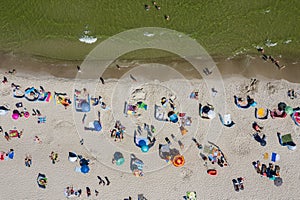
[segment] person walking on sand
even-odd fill
[[[285,65],[280,66],[279,63],[278,59],[277,61],[276,59],[275,64],[279,70],[280,70],[286,67]]]
[[[6,78],[4,75],[2,83],[5,84],[8,82],[7,76]]]
[[[31,155],[27,155],[25,158],[25,165],[26,167],[30,167],[32,163],[32,159]]]
[[[105,181],[99,176],[96,177],[99,179],[99,184],[100,186],[103,182],[103,187],[105,185]]]
[[[105,84],[104,80],[101,76],[100,79],[100,80],[102,84]]]
[[[77,65],[77,71],[80,72],[81,72],[81,70],[80,66]]]

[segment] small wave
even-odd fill
[[[83,36],[80,38],[79,39],[80,42],[83,42],[89,44],[95,43],[97,40],[97,38],[96,37],[84,35],[85,36]]]
[[[277,45],[277,42],[273,43],[272,42],[272,41],[268,39],[268,41],[267,39],[265,45],[268,47],[273,47]]]
[[[284,44],[288,44],[292,42],[292,40],[288,39],[290,40],[287,40],[283,42]]]
[[[155,36],[155,34],[147,32],[146,33],[145,31],[144,36],[151,37]]]

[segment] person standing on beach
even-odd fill
[[[77,68],[78,72],[81,72],[81,70],[80,66],[77,65]]]
[[[8,82],[7,76],[6,78],[4,75],[2,83],[5,84]]]
[[[100,80],[102,84],[105,84],[104,80],[101,76],[100,79]]]

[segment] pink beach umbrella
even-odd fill
[[[17,120],[18,119],[20,115],[18,111],[16,110],[14,110],[12,115],[12,119]]]

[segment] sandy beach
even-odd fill
[[[105,85],[98,80],[79,79],[76,67],[81,62],[46,62],[36,59],[9,54],[1,54],[0,77],[6,76],[9,82],[1,84],[0,105],[9,105],[10,109],[6,115],[0,117],[0,124],[4,132],[12,129],[23,130],[22,136],[8,141],[3,137],[0,141],[2,151],[14,150],[14,158],[0,161],[2,184],[1,199],[65,199],[64,189],[69,186],[83,190],[79,199],[112,199],[121,200],[130,198],[135,199],[142,195],[149,200],[176,200],[183,199],[187,191],[195,191],[199,199],[299,199],[298,188],[300,181],[300,160],[299,148],[293,151],[279,144],[277,133],[290,134],[297,146],[300,141],[300,127],[295,124],[290,115],[283,118],[267,119],[263,120],[255,118],[255,108],[267,108],[272,110],[277,108],[278,103],[283,102],[294,109],[300,106],[300,94],[293,100],[286,95],[289,89],[300,92],[299,78],[300,69],[296,62],[280,71],[269,62],[265,62],[258,56],[229,60],[217,59],[216,63],[223,79],[211,83],[216,86],[217,93],[213,93],[211,85],[207,84],[206,79],[190,67],[184,67],[178,62],[170,62],[165,68],[160,65],[151,65],[140,62],[128,63],[117,61],[121,66],[120,71],[113,65],[103,75]],[[161,97],[171,98],[176,104],[176,112],[184,113],[192,119],[191,127],[186,125],[187,133],[182,135],[177,123],[166,122],[155,119],[155,105],[161,105]],[[41,85],[46,91],[62,93],[66,93],[72,102],[66,109],[54,97],[48,102],[29,101],[24,98],[19,99],[14,97],[11,82],[21,86],[21,91],[31,87],[39,88]],[[100,105],[92,106],[82,124],[84,113],[75,111],[74,90],[86,88],[91,98],[101,96],[109,109],[102,109]],[[134,143],[134,134],[138,126],[143,127],[144,123],[154,126],[153,136],[157,139],[154,145],[148,152],[144,153]],[[185,164],[177,168],[159,157],[159,144],[166,144],[165,137],[171,138],[171,148],[176,148],[185,159]],[[252,163],[258,161],[267,165],[271,163],[280,166],[280,175],[284,183],[279,187],[274,185],[274,181],[258,173]],[[205,147],[210,147],[209,139],[219,146],[229,165],[221,168],[217,163],[202,160],[200,153],[205,153]],[[218,116],[211,119],[204,119],[199,116],[199,103],[205,106],[207,102],[214,106],[216,115],[230,114],[235,125],[231,127],[223,126]],[[75,167],[80,166],[78,161],[72,163],[68,159],[69,152],[74,152],[89,160],[90,171],[86,174],[75,171]],[[134,176],[130,167],[131,153],[144,162],[143,177]],[[258,105],[245,109],[238,108],[234,103],[234,95],[245,98],[249,94]],[[267,145],[261,146],[253,137],[254,131],[251,124],[255,121],[263,127],[262,133],[266,135]],[[137,116],[123,114],[125,101],[132,105],[140,101],[147,104],[147,109],[139,108]],[[126,129],[123,141],[114,141],[110,132],[118,119]],[[98,132],[83,129],[98,118],[98,110],[101,114],[102,130]],[[25,107],[30,114],[29,118],[21,117],[17,120],[12,120],[12,111],[16,109],[22,111]],[[112,163],[114,152],[121,152],[124,156],[125,162],[120,167]],[[36,178],[40,172],[48,177],[46,189],[39,188]],[[244,176],[244,190],[235,191],[232,180]],[[32,116],[32,109],[38,109],[47,121],[38,123],[38,116]],[[99,185],[97,176],[108,177],[110,184],[105,186]],[[27,168],[24,163],[24,159],[27,154],[32,155],[32,165]],[[52,151],[58,153],[58,161],[53,165],[49,156]],[[272,162],[269,157],[274,152],[281,156],[278,161]],[[190,99],[190,93],[196,90],[199,91],[199,99]],[[163,74],[170,68],[174,69],[174,74],[168,78]],[[208,174],[207,169],[216,169],[218,174],[214,177]],[[191,138],[195,138],[204,147],[199,150]],[[171,133],[184,144],[184,149],[171,137]],[[217,98],[222,95],[222,105],[213,105]],[[18,72],[12,75],[5,72],[14,68]],[[91,188],[91,196],[86,196],[86,187]],[[23,108],[16,108],[15,103],[23,102]],[[258,81],[250,87],[251,79],[255,77]],[[39,137],[42,143],[34,142],[35,135]],[[217,85],[223,85],[224,91],[220,92]],[[143,74],[138,71],[147,68],[148,72]],[[140,135],[147,135],[143,129]],[[84,138],[83,146],[79,143]],[[95,196],[95,189],[100,193]],[[269,156],[264,158],[266,152]],[[215,69],[211,69],[213,74]]]

